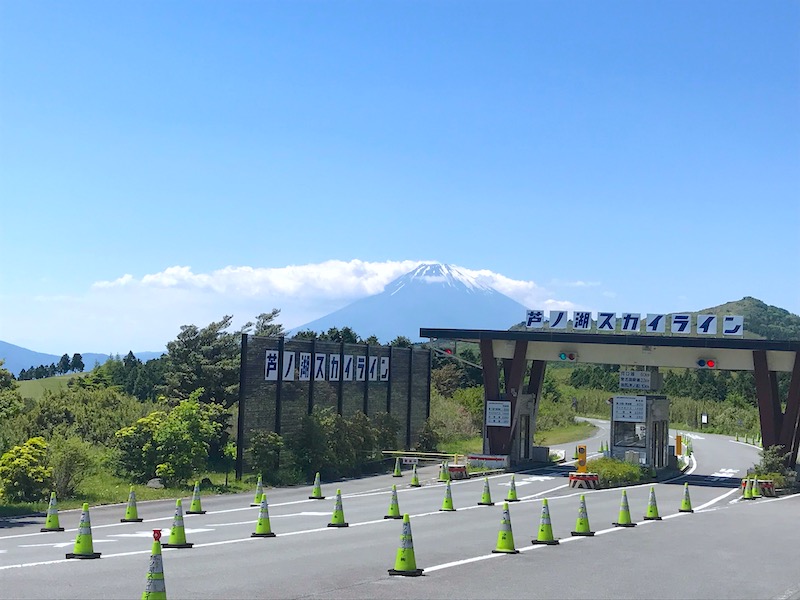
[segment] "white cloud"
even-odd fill
[[[64,352],[116,352],[160,350],[179,333],[181,325],[192,324],[204,326],[227,315],[234,315],[236,327],[275,307],[281,309],[280,321],[288,330],[334,311],[359,298],[379,293],[392,281],[426,261],[411,260],[378,262],[330,260],[320,263],[273,268],[231,266],[205,273],[197,273],[189,266],[170,266],[159,272],[136,276],[128,273],[112,280],[95,282],[84,293],[71,296],[55,295],[32,298],[0,298],[0,311],[15,315],[15,319],[3,324],[3,339],[35,350],[60,354]],[[492,271],[458,268],[479,283],[489,285],[530,308],[571,310],[583,308],[568,300],[554,298],[553,293],[531,281],[512,279]]]
[[[571,281],[557,280],[552,280],[549,285],[556,287],[597,287],[601,285],[601,282],[586,281],[580,280]]]

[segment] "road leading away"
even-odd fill
[[[800,495],[743,502],[738,491],[739,478],[758,460],[758,448],[721,436],[693,432],[694,459],[685,476],[654,485],[662,521],[644,521],[650,484],[626,487],[634,528],[613,528],[619,514],[621,489],[584,492],[594,537],[572,537],[580,494],[567,486],[568,465],[515,474],[519,502],[510,505],[517,555],[493,555],[510,474],[489,476],[494,507],[477,506],[483,487],[483,479],[452,482],[453,512],[440,512],[445,486],[436,481],[437,467],[420,468],[422,488],[409,488],[410,474],[397,478],[386,475],[322,485],[326,500],[309,500],[310,487],[268,489],[273,538],[252,538],[259,509],[249,506],[253,494],[203,497],[204,515],[185,516],[186,536],[195,547],[162,551],[168,597],[177,598],[693,598],[800,598],[800,570],[797,557],[797,530],[800,523]],[[81,511],[61,511],[62,533],[39,533],[44,518],[20,518],[0,522],[0,598],[140,598],[145,585],[153,528],[161,528],[166,539],[174,511],[173,501],[140,502],[141,523],[119,523],[125,505],[97,507],[91,510],[94,547],[103,557],[97,560],[65,560],[65,552],[71,552]],[[420,578],[389,577],[399,543],[401,522],[382,518],[387,513],[392,483],[397,485],[401,512],[410,514],[417,565],[426,571]],[[547,498],[557,546],[534,546],[543,502]],[[346,528],[329,528],[337,485],[342,491]],[[693,514],[678,513],[686,480],[690,485]],[[590,452],[597,450],[609,424],[595,421],[600,428],[587,443]],[[563,445],[570,455],[574,444]]]

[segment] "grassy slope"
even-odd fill
[[[40,399],[46,389],[55,391],[61,388],[66,388],[67,382],[71,379],[84,374],[81,373],[72,373],[70,374],[58,376],[35,380],[19,381],[19,392],[25,398],[30,398],[36,400]]]

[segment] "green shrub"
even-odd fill
[[[0,457],[0,484],[2,484],[4,498],[10,501],[33,502],[44,499],[52,487],[52,470],[47,465],[47,444],[43,437],[33,437],[23,444],[14,447]]]
[[[640,482],[645,474],[641,466],[608,457],[602,457],[587,461],[587,468],[589,472],[598,474],[601,487],[611,487]]]
[[[75,436],[67,437],[53,436],[48,446],[48,463],[52,470],[52,477],[54,488],[59,498],[65,498],[72,497],[84,479],[96,471],[96,463],[92,445]]]
[[[424,424],[418,435],[416,451],[423,452],[436,452],[439,442],[438,434],[432,425],[430,419],[427,419]]]
[[[249,462],[252,469],[263,477],[265,481],[273,484],[277,483],[278,471],[280,467],[280,454],[285,444],[282,436],[273,432],[255,431],[250,433],[249,446],[246,453]]]

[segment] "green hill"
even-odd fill
[[[705,313],[711,313],[719,315],[743,315],[745,332],[760,337],[776,340],[800,340],[800,317],[784,309],[774,306],[768,305],[762,301],[749,296],[740,300],[705,309],[698,312]]]
[[[70,374],[34,380],[18,381],[19,386],[18,390],[23,398],[30,398],[36,400],[40,399],[43,395],[46,389],[53,391],[67,387],[67,383],[70,379],[86,374],[84,373],[72,373]]]

